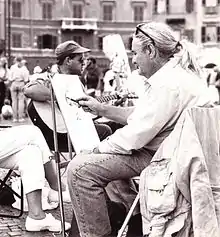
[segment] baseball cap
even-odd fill
[[[76,42],[72,40],[68,41],[66,41],[58,45],[56,49],[55,48],[55,52],[57,59],[63,58],[71,54],[75,54],[89,52],[90,50],[90,49],[83,47]]]

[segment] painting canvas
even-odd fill
[[[131,74],[131,70],[129,64],[127,53],[122,39],[120,35],[118,34],[112,34],[105,36],[103,39],[103,51],[105,55],[109,58],[110,62],[110,68],[114,74],[114,76],[116,84],[116,89],[117,91],[124,90],[126,86],[125,86],[127,79],[130,75]]]
[[[83,87],[80,80],[78,76],[74,75],[55,74],[52,80],[52,86],[61,112],[74,149],[77,154],[85,150],[91,150],[98,145],[100,141],[96,130],[90,113],[86,112],[75,102],[73,100],[78,98],[84,95]]]

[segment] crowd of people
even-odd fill
[[[83,58],[90,50],[73,41],[67,41],[58,45],[55,51],[57,63],[52,70],[51,66],[43,70],[38,66],[35,70],[36,75],[28,80],[28,74],[21,58],[17,58],[14,66],[9,69],[4,65],[5,73],[0,73],[7,88],[10,88],[13,111],[17,111],[13,101],[16,96],[21,102],[18,107],[19,120],[23,118],[25,96],[33,101],[45,103],[51,99],[49,87],[52,72],[73,75],[78,75],[81,79],[85,96],[75,99],[84,110],[96,115],[107,118],[111,123],[93,121],[101,141],[98,146],[76,155],[69,163],[67,173],[68,194],[72,204],[73,212],[73,221],[70,236],[93,237],[112,237],[117,236],[118,228],[113,224],[118,223],[120,217],[125,215],[131,206],[136,194],[130,187],[130,179],[141,174],[150,163],[152,158],[162,144],[173,130],[182,113],[188,108],[196,106],[213,106],[213,101],[208,90],[207,84],[204,80],[204,74],[192,49],[194,45],[186,40],[180,41],[175,38],[175,32],[166,24],[155,22],[137,24],[132,43],[132,63],[136,66],[136,70],[131,75],[132,84],[135,85],[135,77],[141,88],[136,90],[139,97],[135,104],[128,106],[118,106],[98,102],[94,97],[104,92],[104,75],[98,67],[95,59],[91,57]],[[41,202],[41,193],[45,176],[48,181],[54,196],[58,195],[53,161],[49,159],[51,155],[50,150],[54,148],[51,144],[52,134],[41,127],[42,121],[38,118],[33,117],[34,125],[28,125],[9,128],[0,132],[0,167],[19,170],[24,184],[24,191],[27,197],[29,212],[26,221],[26,230],[31,231],[40,231],[46,229],[50,231],[58,231],[62,228],[60,222],[50,215],[43,212]],[[133,236],[142,236],[141,217],[141,209],[136,211],[132,217],[136,224],[133,230],[130,226],[128,232]],[[62,151],[67,150],[67,133],[62,132],[59,136],[59,143]],[[94,89],[96,93],[92,96],[86,95],[86,89]],[[109,76],[108,82],[114,81],[114,73]],[[122,210],[116,217],[114,210]],[[70,229],[70,224],[66,222],[66,229]],[[63,191],[67,190],[63,183]],[[26,136],[19,136],[21,132]],[[151,236],[150,229],[147,236]],[[72,232],[77,229],[77,234]],[[130,89],[135,89],[130,85]],[[184,233],[184,228],[180,230]]]
[[[0,58],[0,109],[2,116],[2,118],[7,119],[13,119],[14,122],[24,122],[26,115],[26,99],[23,92],[24,85],[29,81],[29,76],[30,74],[26,64],[28,62],[21,56],[15,57],[13,65],[9,69],[7,58],[3,57]],[[11,104],[11,109],[10,107]]]

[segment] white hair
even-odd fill
[[[159,55],[159,57],[167,59],[173,56],[178,58],[178,64],[187,71],[191,71],[198,75],[201,79],[203,76],[203,72],[197,60],[195,51],[196,49],[196,45],[186,40],[182,40],[180,41],[176,38],[175,33],[168,25],[163,23],[157,22],[149,22],[139,26],[149,37],[148,37],[141,32],[137,30],[137,33],[133,37],[139,38],[142,43],[142,49],[146,48],[150,43],[154,44],[155,48],[157,48]]]

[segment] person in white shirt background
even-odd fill
[[[16,121],[20,121],[20,122],[24,121],[25,113],[25,97],[23,91],[25,85],[29,80],[29,72],[24,64],[24,62],[22,56],[19,56],[15,58],[15,63],[11,66],[10,71],[11,71],[9,80],[11,84],[10,88],[12,100],[12,106],[14,118],[15,123]]]
[[[202,72],[191,49],[193,45],[185,40],[179,42],[175,37],[175,34],[168,25],[162,23],[152,22],[137,25],[133,38],[132,47],[133,56],[132,61],[137,67],[139,76],[141,75],[145,83],[145,90],[144,94],[137,102],[135,106],[129,107],[117,107],[100,103],[94,98],[87,96],[78,99],[78,103],[87,111],[106,117],[124,125],[123,127],[119,129],[103,141],[90,153],[77,155],[69,164],[67,178],[73,210],[74,210],[81,237],[91,236],[95,237],[114,236],[117,234],[112,232],[112,228],[108,214],[108,201],[107,194],[112,199],[120,196],[121,202],[128,211],[136,195],[129,188],[129,179],[135,176],[139,176],[143,169],[148,166],[153,156],[161,144],[173,129],[178,119],[184,110],[190,107],[198,105],[203,106],[212,103],[207,88],[202,79]],[[110,184],[116,188],[107,190]],[[118,190],[120,194],[118,196],[114,193]]]

